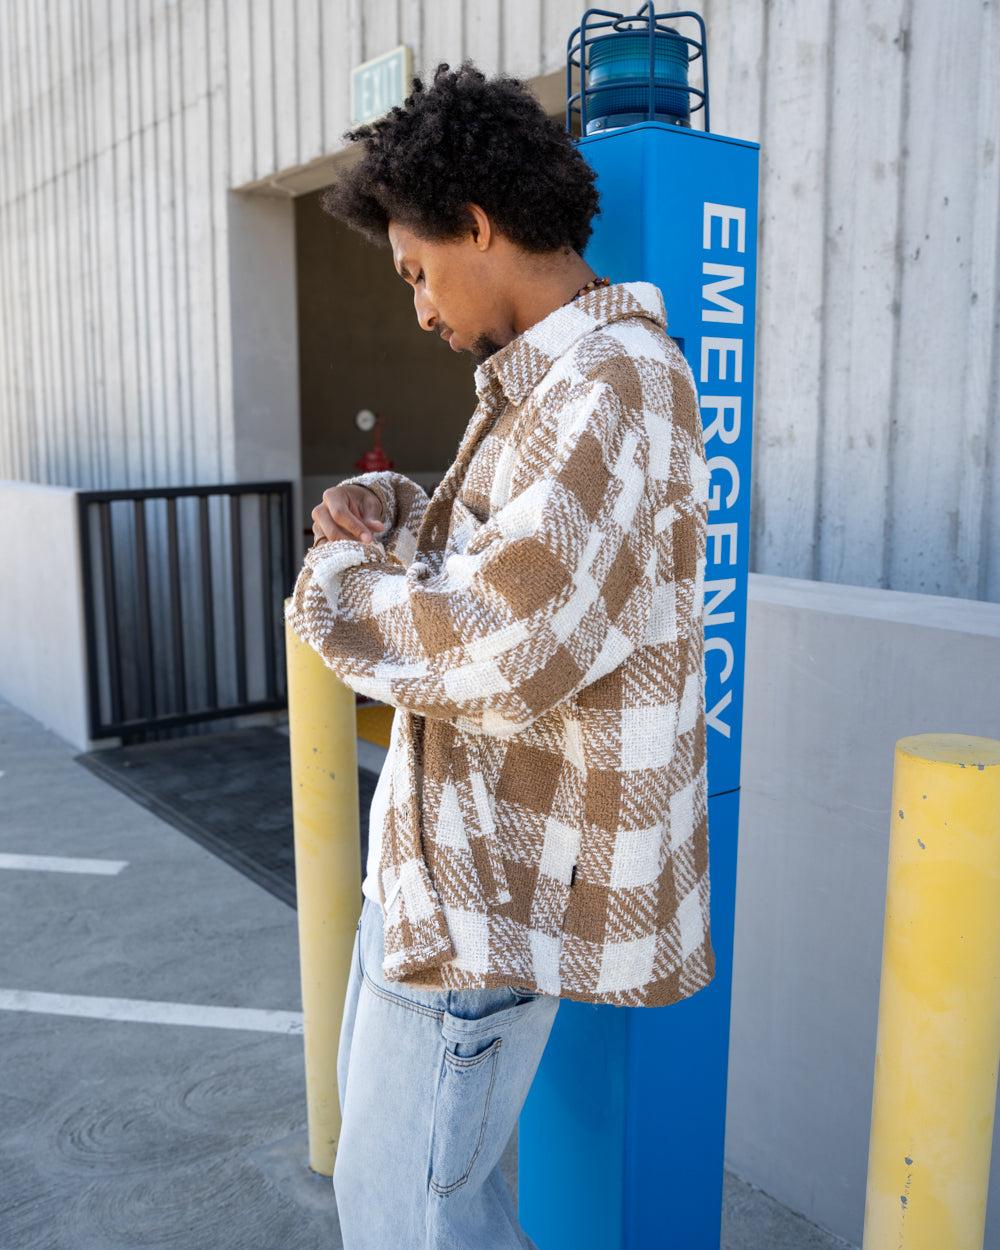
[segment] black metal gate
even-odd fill
[[[153,732],[220,718],[283,708],[286,703],[282,603],[291,589],[293,572],[292,486],[290,482],[259,483],[80,493],[79,499],[91,738],[119,736],[130,743],[151,736]]]

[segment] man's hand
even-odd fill
[[[322,503],[312,510],[315,545],[323,541],[345,540],[371,542],[374,536],[384,531],[382,504],[378,497],[366,487],[355,485],[346,485],[328,488],[324,493]]]

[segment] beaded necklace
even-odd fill
[[[567,303],[572,302],[589,292],[599,288],[607,287],[611,285],[609,277],[606,276],[602,278],[596,278],[590,281],[577,292]]]

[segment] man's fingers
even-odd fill
[[[333,514],[336,522],[356,538],[363,542],[372,542],[373,535],[372,530],[373,522],[368,519],[358,500],[352,496],[348,498],[346,507]]]
[[[314,515],[313,534],[318,539],[326,539],[332,541],[342,540],[358,541],[358,537],[355,531],[347,529],[340,525],[330,516],[329,512],[325,511],[319,516],[320,510],[316,509]]]
[[[382,506],[377,496],[366,488],[352,486],[328,488],[324,493],[323,502],[312,511],[314,535],[331,540],[343,540],[371,542],[374,536],[383,532],[385,527],[381,519]]]
[[[357,541],[356,535],[341,528],[341,527],[333,525],[324,530],[314,523],[313,530],[316,544],[322,541]]]
[[[314,536],[318,538],[324,538],[332,540],[343,536],[325,504],[321,504],[312,510]]]
[[[313,510],[313,532],[316,537],[333,541],[338,540],[345,540],[357,541],[358,535],[353,529],[349,529],[338,523],[337,518],[332,515],[328,507],[324,503]]]

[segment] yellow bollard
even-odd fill
[[[947,734],[925,734],[901,739],[896,746],[891,837],[863,1250],[982,1250],[1000,1046],[1000,740]]]
[[[341,1121],[336,1075],[337,1048],[355,931],[361,905],[361,885],[355,696],[323,663],[318,654],[286,625],[289,719],[294,822],[296,882],[302,991],[310,1168],[325,1176],[332,1176]]]

